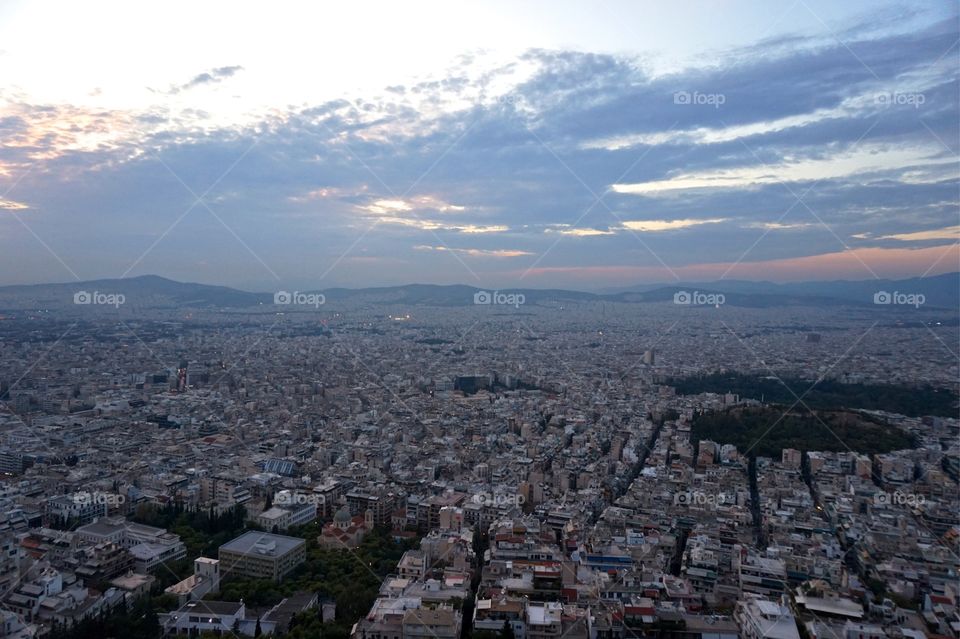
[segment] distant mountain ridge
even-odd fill
[[[689,282],[678,284],[657,284],[605,289],[601,292],[608,295],[630,292],[649,293],[667,288],[678,288],[716,291],[728,294],[783,296],[790,298],[818,298],[842,300],[848,303],[855,302],[872,303],[874,294],[880,292],[894,293],[921,294],[925,296],[925,305],[946,308],[960,308],[960,271],[933,276],[909,278],[898,280],[887,279],[811,281],[778,284],[766,281],[724,280],[709,282]]]
[[[642,286],[596,293],[558,289],[504,289],[500,292],[523,294],[525,304],[557,304],[580,302],[649,303],[672,302],[677,294],[723,294],[723,304],[751,308],[787,306],[874,306],[874,295],[880,292],[924,295],[924,308],[959,308],[960,304],[960,272],[929,277],[894,280],[807,282],[781,284],[732,280],[728,281]],[[224,286],[179,282],[152,274],[130,278],[96,280],[68,283],[0,286],[0,309],[56,307],[73,302],[73,297],[78,291],[119,293],[138,305],[168,307],[246,308],[274,304],[274,293],[250,292]],[[304,292],[322,292],[328,301],[349,300],[388,305],[465,306],[473,304],[475,295],[495,290],[463,285],[410,284],[406,285],[355,289],[343,288],[318,289]]]
[[[146,275],[129,278],[92,280],[64,283],[5,286],[0,288],[0,308],[6,308],[8,299],[15,297],[30,297],[38,301],[49,300],[53,302],[64,300],[72,301],[75,294],[80,291],[91,293],[96,291],[122,294],[132,301],[137,298],[150,298],[173,305],[204,307],[239,307],[254,306],[268,299],[272,302],[272,294],[253,293],[222,286],[180,282],[155,275]]]

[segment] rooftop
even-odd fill
[[[256,531],[249,531],[219,547],[221,551],[227,551],[245,554],[278,555],[284,555],[300,546],[305,545],[304,539]]]

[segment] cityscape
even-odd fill
[[[431,3],[138,5],[13,2],[0,8],[0,501],[0,639],[279,637],[302,639],[960,639],[960,14],[955,3],[759,2],[709,3]]]

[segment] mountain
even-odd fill
[[[674,300],[677,294],[723,295],[723,303],[732,306],[750,308],[762,308],[792,306],[819,306],[824,307],[847,306],[859,306],[868,303],[861,300],[844,299],[814,295],[802,295],[783,293],[760,293],[731,291],[718,288],[712,283],[665,286],[644,292],[627,292],[602,296],[606,299],[628,302],[669,302]]]
[[[708,282],[691,282],[672,284],[641,285],[602,290],[606,294],[620,294],[632,292],[649,294],[658,290],[669,289],[696,290],[721,292],[728,296],[727,303],[732,303],[732,294],[754,296],[781,296],[785,300],[819,299],[823,301],[830,300],[840,300],[847,304],[854,303],[873,304],[873,295],[881,291],[889,293],[923,294],[925,300],[924,305],[928,307],[960,308],[960,271],[934,276],[897,280],[885,279],[817,281],[799,282],[779,284],[763,281],[727,280]]]
[[[756,308],[788,306],[874,306],[874,294],[882,291],[924,295],[924,308],[958,308],[960,304],[960,272],[932,277],[891,280],[807,282],[780,284],[767,282],[727,281],[632,287],[628,290],[593,293],[556,289],[503,289],[498,303],[514,304],[517,298],[503,299],[502,295],[523,295],[522,304],[544,305],[595,302],[615,302],[632,304],[673,302],[677,294],[723,295],[723,303],[733,306]],[[70,308],[75,304],[74,296],[80,293],[123,295],[125,303],[137,308],[249,308],[274,304],[274,293],[244,291],[223,286],[179,282],[153,275],[129,278],[96,280],[70,283],[0,286],[0,311],[9,310]],[[368,304],[426,306],[463,306],[487,302],[497,291],[462,285],[409,284],[409,285],[355,289],[335,288],[304,292],[322,292],[328,302],[345,301]]]
[[[169,307],[173,306],[194,307],[247,307],[272,301],[272,294],[253,293],[222,286],[180,282],[153,275],[146,275],[131,278],[105,279],[66,283],[9,286],[0,287],[0,309],[33,308],[55,308],[74,303],[74,296],[79,293],[121,294],[129,301],[141,306]]]

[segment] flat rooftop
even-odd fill
[[[122,529],[122,527],[105,521],[96,521],[77,528],[77,532],[95,535],[105,536],[110,535]]]
[[[219,550],[253,555],[270,556],[281,556],[306,543],[304,539],[256,531],[249,531],[219,547]]]
[[[209,614],[207,615],[228,616],[237,615],[244,604],[237,602],[213,601],[203,600],[201,601],[192,601],[187,603],[175,612],[178,613],[190,613],[200,615]]]

